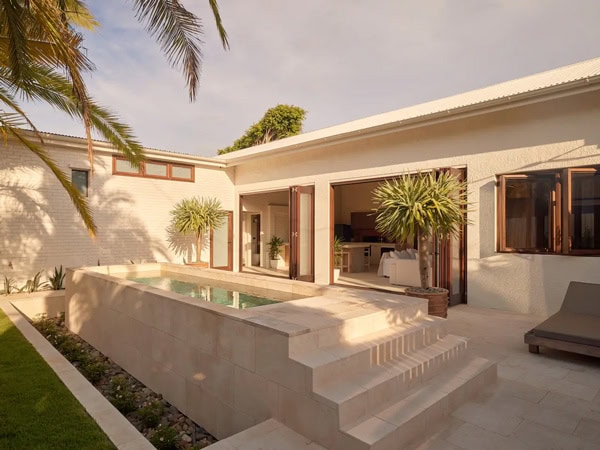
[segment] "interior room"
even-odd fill
[[[349,285],[403,291],[403,287],[398,285],[391,285],[388,277],[384,276],[383,265],[380,269],[380,263],[383,254],[395,250],[395,243],[390,241],[375,229],[375,216],[373,212],[375,205],[372,199],[372,191],[379,185],[380,181],[373,181],[339,185],[334,185],[334,234],[342,240],[342,255],[336,259],[341,273],[335,283]]]
[[[287,278],[289,274],[289,257],[290,253],[289,238],[289,190],[283,190],[274,192],[246,195],[241,196],[242,237],[241,266],[243,272],[259,273],[267,275]],[[279,238],[282,244],[278,246],[280,254],[272,261],[269,254],[270,247],[269,243],[273,237]]]

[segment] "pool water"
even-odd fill
[[[214,280],[191,277],[167,275],[159,276],[135,277],[127,277],[127,279],[132,281],[191,297],[203,301],[219,304],[238,309],[243,309],[277,303],[285,299],[268,298],[237,290],[239,287],[235,284],[235,289],[216,286]]]

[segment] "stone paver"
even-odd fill
[[[499,450],[540,449],[600,449],[600,359],[565,353],[542,348],[539,355],[529,354],[527,346],[523,342],[523,334],[545,318],[460,305],[449,310],[448,332],[471,338],[469,346],[476,354],[498,362],[498,382],[459,408],[447,419],[438,425],[425,442],[416,443],[410,448],[421,450],[446,449],[452,450],[467,449],[495,449]]]

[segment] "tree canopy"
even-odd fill
[[[231,146],[218,150],[219,155],[235,151],[276,140],[296,135],[302,132],[302,125],[306,115],[306,111],[298,106],[281,104],[267,110],[263,117],[246,130],[245,134],[234,142]]]

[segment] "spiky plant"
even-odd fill
[[[171,212],[172,222],[172,226],[180,233],[187,235],[195,235],[196,239],[196,262],[200,262],[200,257],[203,237],[208,232],[217,228],[223,224],[227,213],[222,209],[220,201],[215,198],[193,197],[194,198],[184,199],[177,203]]]
[[[376,209],[376,230],[397,242],[405,242],[416,236],[418,241],[419,268],[421,287],[425,289],[431,288],[429,276],[429,244],[432,237],[447,238],[460,233],[463,225],[467,222],[465,210],[468,205],[467,194],[467,183],[448,173],[429,173],[405,174],[393,180],[384,182],[373,190],[373,200],[378,205]]]

